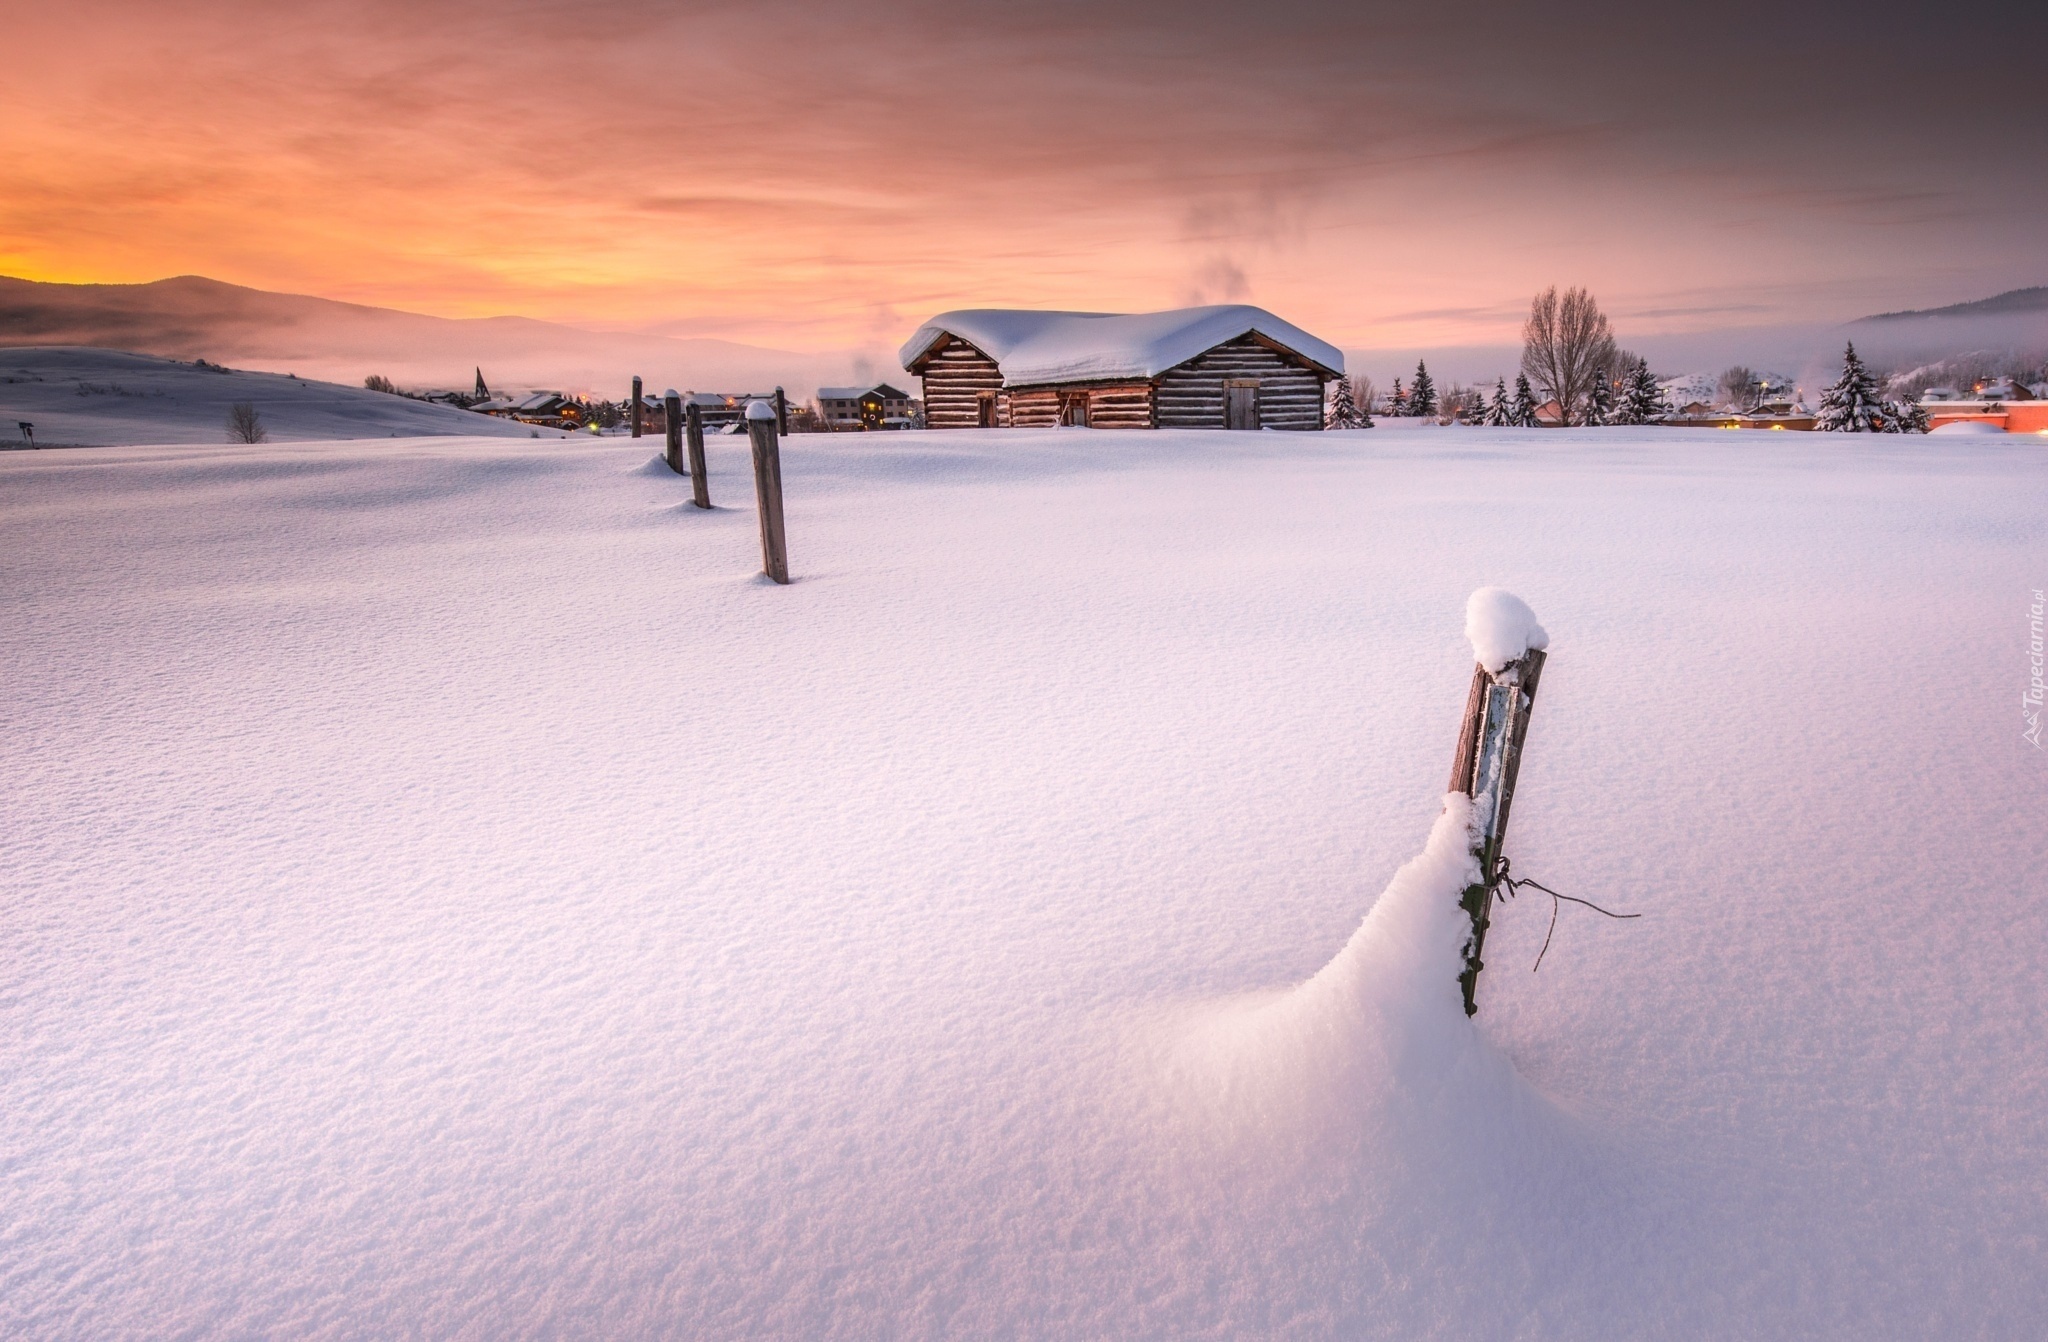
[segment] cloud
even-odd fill
[[[1213,0],[837,3],[301,0],[286,10],[251,0],[86,1],[24,15],[13,35],[23,65],[65,69],[0,91],[0,256],[34,277],[144,279],[183,271],[455,315],[518,311],[588,324],[681,330],[777,343],[887,343],[881,325],[967,302],[1110,308],[1257,295],[1333,339],[1369,343],[1383,328],[1486,339],[1515,323],[1532,289],[1577,277],[1616,308],[1679,319],[1675,290],[1715,290],[1719,304],[1795,271],[1860,311],[1928,297],[1884,288],[1939,271],[1963,298],[2028,257],[2048,187],[2017,173],[1963,205],[1948,193],[1957,145],[1995,144],[2016,162],[2048,147],[2040,94],[2018,86],[1955,98],[1891,35],[1933,24],[1933,8],[1885,5],[1826,31],[1830,60],[1806,60],[1795,18],[1740,4],[1721,16],[1608,4],[1411,6],[1272,0],[1255,12]],[[1672,77],[1709,59],[1714,24],[1739,34],[1766,20],[1783,39],[1697,79]]]

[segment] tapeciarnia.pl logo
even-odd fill
[[[2022,736],[2038,749],[2042,748],[2042,714],[2044,698],[2044,659],[2044,612],[2048,612],[2048,591],[2034,588],[2029,613],[2030,638],[2029,642],[2030,681],[2023,698],[2023,716],[2027,726]]]

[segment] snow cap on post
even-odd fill
[[[665,390],[663,394],[663,399],[681,399],[677,390],[671,387]]]
[[[746,413],[746,418],[750,420],[774,420],[776,416],[775,410],[772,404],[764,400],[755,400],[749,403]]]
[[[1508,663],[1521,659],[1530,649],[1541,650],[1547,648],[1547,633],[1537,621],[1532,609],[1518,597],[1502,588],[1489,587],[1476,590],[1467,601],[1466,634],[1472,645],[1475,658],[1490,673],[1499,673]]]

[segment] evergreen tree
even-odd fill
[[[1530,428],[1539,427],[1536,415],[1536,402],[1526,374],[1518,373],[1517,384],[1506,421],[1509,426]]]
[[[1823,431],[1848,432],[1878,432],[1882,424],[1882,411],[1873,379],[1850,343],[1846,348],[1843,372],[1836,382],[1824,391],[1816,415],[1816,429]]]
[[[1406,417],[1409,412],[1408,407],[1409,401],[1407,393],[1403,389],[1401,381],[1397,376],[1393,383],[1393,389],[1390,397],[1388,414],[1392,417]]]
[[[1409,396],[1409,413],[1417,417],[1435,417],[1439,412],[1439,401],[1433,382],[1423,362],[1419,361],[1412,389]]]
[[[1497,378],[1496,390],[1490,403],[1485,412],[1485,424],[1494,427],[1507,425],[1510,406],[1503,379]]]
[[[1887,399],[1882,402],[1881,417],[1881,430],[1886,433],[1923,434],[1929,432],[1930,425],[1925,408],[1909,393],[1900,400]]]
[[[1591,383],[1580,421],[1582,425],[1592,427],[1606,426],[1614,422],[1615,403],[1608,370],[1602,369],[1596,371]]]
[[[1669,410],[1654,376],[1649,370],[1646,359],[1638,359],[1635,365],[1627,374],[1624,381],[1621,401],[1612,420],[1617,424],[1638,425],[1650,423]]]
[[[1326,418],[1326,428],[1335,430],[1371,427],[1370,419],[1361,411],[1357,403],[1353,387],[1349,378],[1339,378],[1336,383],[1335,390]]]

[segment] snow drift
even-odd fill
[[[1275,997],[1255,996],[1217,1010],[1197,1012],[1202,1020],[1178,1057],[1183,1081],[1194,1086],[1238,1138],[1259,1142],[1308,1136],[1321,1143],[1342,1129],[1376,1125],[1396,1128],[1402,1137],[1422,1137],[1496,1119],[1523,1107],[1527,1099],[1507,1064],[1485,1043],[1464,1013],[1457,978],[1470,922],[1457,903],[1464,889],[1477,879],[1471,798],[1450,793],[1422,851],[1400,868],[1341,950],[1309,980]],[[1404,1160],[1416,1157],[1416,1148],[1404,1145]]]

